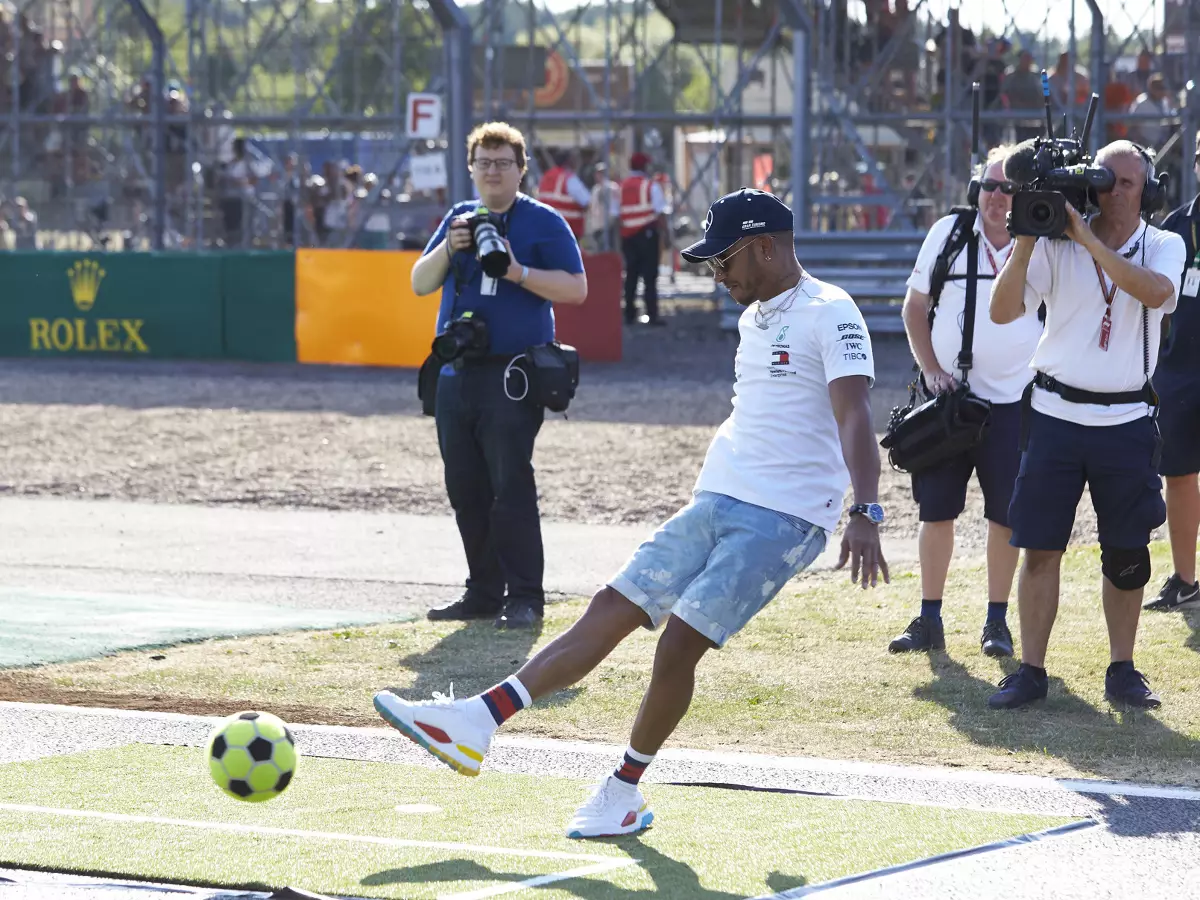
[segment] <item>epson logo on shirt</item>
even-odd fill
[[[754,228],[762,228],[766,225],[765,221],[759,221],[747,220],[742,223],[742,230],[748,230]]]

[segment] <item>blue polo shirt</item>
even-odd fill
[[[1170,375],[1174,374],[1200,377],[1200,297],[1186,297],[1182,295],[1183,273],[1180,272],[1178,305],[1170,320],[1170,331],[1161,351],[1158,372]],[[1171,213],[1159,228],[1179,234],[1184,240],[1186,251],[1185,270],[1195,265],[1198,249],[1195,238],[1200,237],[1200,196]]]
[[[494,281],[494,292],[484,293],[484,277],[480,263],[469,250],[455,252],[443,288],[436,329],[439,333],[454,319],[469,311],[486,321],[490,338],[489,355],[519,355],[529,347],[553,341],[556,336],[552,303],[507,280]],[[519,192],[514,203],[505,214],[492,216],[502,235],[508,239],[517,263],[531,268],[577,274],[584,272],[578,243],[565,221],[555,209]],[[473,213],[482,203],[476,199],[456,204],[445,216],[423,252],[427,256],[446,236],[452,219]]]

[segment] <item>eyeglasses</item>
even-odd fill
[[[471,167],[482,171],[486,171],[493,167],[499,171],[504,172],[510,170],[516,163],[515,159],[511,158],[501,158],[497,159],[483,158],[476,158],[471,162]]]
[[[1008,181],[999,181],[991,179],[985,179],[980,182],[981,190],[985,192],[992,192],[998,189],[1005,195],[1013,195],[1017,190],[1017,186],[1014,182]]]
[[[705,261],[714,274],[725,268],[729,260],[738,253],[750,246],[754,242],[748,242],[724,257],[715,256],[710,258]]]

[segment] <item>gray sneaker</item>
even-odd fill
[[[1200,606],[1200,583],[1194,582],[1190,584],[1183,581],[1178,575],[1173,573],[1166,581],[1156,598],[1144,604],[1143,609],[1149,611],[1172,611]]]

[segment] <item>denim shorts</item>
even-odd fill
[[[720,647],[763,609],[792,577],[812,564],[826,546],[826,531],[802,519],[716,493],[703,491],[658,529],[650,539],[642,544],[609,586],[645,611],[654,630],[672,613]]]

